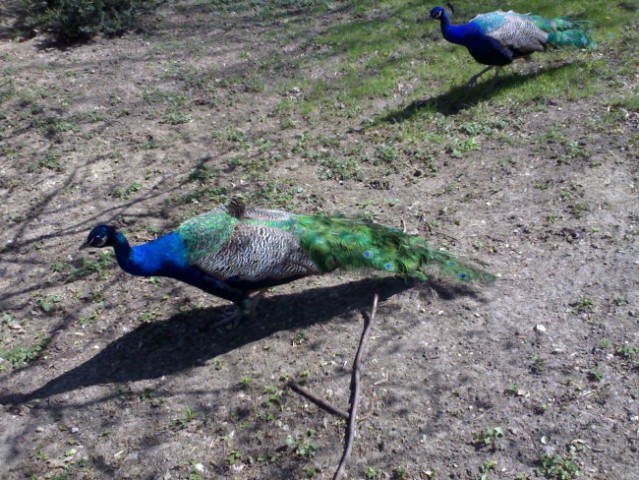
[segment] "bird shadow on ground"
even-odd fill
[[[371,309],[373,293],[377,292],[381,302],[409,288],[433,291],[442,298],[449,299],[464,296],[477,298],[477,294],[470,286],[430,282],[417,283],[393,277],[360,280],[337,286],[317,288],[294,294],[270,297],[261,302],[257,318],[245,321],[230,332],[221,328],[215,320],[221,318],[226,306],[191,310],[179,313],[164,321],[143,324],[112,342],[91,359],[53,379],[30,393],[22,394],[18,393],[0,396],[0,404],[19,404],[95,385],[126,382],[157,378],[202,365],[213,358],[269,336],[278,331],[303,328],[314,324],[323,323],[352,311]]]
[[[569,63],[564,63],[551,67],[537,70],[527,74],[522,74],[513,73],[506,75],[501,74],[496,78],[485,80],[473,87],[469,87],[464,84],[452,88],[448,91],[433,97],[412,101],[408,106],[389,113],[376,121],[377,125],[382,122],[397,123],[408,120],[423,111],[435,111],[447,116],[456,114],[492,97],[501,91],[518,86],[534,78],[551,74],[569,65]]]

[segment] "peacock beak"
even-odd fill
[[[90,247],[89,243],[88,242],[84,242],[79,248],[78,250],[83,250]]]

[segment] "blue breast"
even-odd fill
[[[189,269],[186,256],[183,242],[177,234],[173,232],[148,243],[134,247],[125,266],[121,264],[123,269],[132,274],[144,276],[164,276],[177,277],[184,273],[184,271]]]

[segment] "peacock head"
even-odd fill
[[[107,225],[100,225],[93,228],[89,234],[87,241],[79,249],[90,248],[100,248],[112,246],[115,244],[116,236],[117,231],[115,227]]]
[[[432,19],[440,20],[446,16],[447,14],[445,9],[441,6],[438,6],[431,9],[429,14]],[[448,6],[451,11],[451,13],[454,13],[454,8],[452,4],[447,2],[446,6]]]
[[[445,14],[446,13],[444,8],[440,6],[439,6],[432,8],[430,11],[430,17],[433,19],[440,20]]]

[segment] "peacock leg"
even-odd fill
[[[492,65],[487,67],[481,71],[477,74],[472,76],[467,83],[467,87],[472,87],[476,85],[477,81],[477,79],[485,73],[494,68]]]
[[[248,304],[245,308],[245,316],[250,318],[254,318],[256,314],[258,305],[261,300],[268,289],[260,289],[251,297],[247,300]]]
[[[257,306],[267,289],[262,289],[257,291],[252,297],[248,297],[239,303],[235,304],[235,307],[232,312],[223,315],[223,316],[216,324],[217,328],[225,327],[229,330],[235,329],[244,318],[254,318],[257,310]]]
[[[503,67],[499,67],[501,66],[495,68],[495,73],[493,77],[492,81],[494,84],[497,80],[497,78],[503,69]]]

